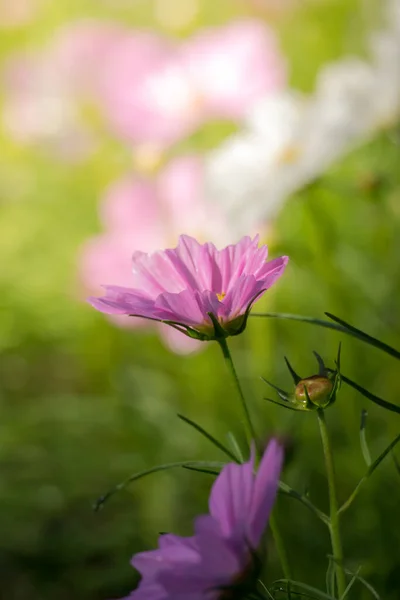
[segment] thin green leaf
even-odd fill
[[[363,477],[358,483],[356,487],[351,495],[348,499],[340,508],[338,512],[341,513],[348,509],[358,494],[360,490],[363,485],[368,479],[384,459],[387,456],[400,440],[400,433],[391,443],[372,464],[371,464],[366,473]]]
[[[329,313],[324,313],[337,322],[333,323],[325,320],[306,316],[287,313],[253,313],[250,314],[251,317],[259,317],[274,318],[304,322],[340,332],[346,334],[378,348],[393,356],[398,359],[400,359],[400,352],[388,345],[351,326],[344,321],[335,317]]]
[[[377,591],[374,589],[372,585],[357,573],[352,573],[349,569],[345,569],[346,574],[350,575],[352,576],[362,584],[373,595],[376,600],[381,600],[381,598]]]
[[[336,576],[335,569],[335,564],[333,560],[329,557],[329,561],[327,570],[326,575],[326,587],[328,595],[336,596],[335,595]]]
[[[128,478],[115,486],[109,491],[98,499],[94,504],[93,509],[97,511],[104,506],[105,502],[109,500],[116,493],[124,489],[130,484],[154,473],[175,468],[189,466],[208,468],[206,467],[221,467],[226,463],[203,461],[182,461],[180,462],[168,463],[156,466],[149,469],[138,472],[132,475]]]
[[[369,582],[368,582],[362,577],[358,574],[358,570],[356,574],[348,568],[344,568],[346,574],[351,576],[354,577],[368,589],[375,598],[377,600],[381,600],[381,599],[378,593]],[[331,554],[329,557],[333,562],[338,563],[335,559]]]
[[[305,496],[301,494],[292,488],[287,484],[279,480],[279,491],[299,501],[310,510],[323,522],[327,525],[329,524],[329,520],[328,516],[319,509]]]
[[[395,405],[373,394],[349,378],[341,374],[341,380],[348,385],[359,392],[364,396],[376,404],[392,412],[400,413],[400,406]]]
[[[361,567],[359,567],[357,571],[353,576],[339,600],[345,600],[354,584],[357,580],[359,571]]]
[[[397,472],[400,476],[400,464],[394,452],[392,450],[392,456],[395,466]]]
[[[362,454],[368,468],[371,466],[372,461],[371,457],[366,438],[366,424],[368,415],[367,411],[363,409],[361,414],[360,431],[360,441]]]
[[[213,470],[209,469],[201,468],[192,466],[184,465],[183,468],[187,470],[198,472],[206,474],[209,474],[214,476],[218,476],[220,472],[220,471]]]
[[[292,588],[292,586],[297,589],[291,591],[296,591],[298,594],[298,590],[308,592],[313,595],[307,597],[314,598],[317,600],[336,600],[334,597],[313,587],[303,583],[291,580],[281,579],[274,582],[270,588],[274,591],[282,591],[287,592],[287,587]],[[281,587],[285,585],[285,588]]]
[[[258,582],[267,596],[270,600],[274,600],[274,598],[263,582],[259,579],[258,578]]]
[[[400,352],[394,348],[355,327],[351,325],[345,321],[326,311],[326,316],[346,329],[348,333],[369,344],[378,348],[397,359],[400,360]]]
[[[181,414],[178,414],[177,417],[192,427],[206,438],[236,463],[240,462],[236,456],[225,446],[209,433],[202,427],[190,419]]]
[[[232,432],[228,432],[228,438],[234,453],[236,455],[238,462],[243,463],[245,462],[241,449],[238,442],[236,438]]]
[[[292,410],[295,411],[300,411],[304,412],[308,409],[301,408],[297,408],[289,403],[290,402],[285,402],[269,398],[265,398],[263,399],[267,401],[280,406],[286,409]]]

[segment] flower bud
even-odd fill
[[[318,407],[324,407],[330,404],[334,399],[333,397],[334,383],[327,377],[319,375],[315,375],[299,381],[296,386],[294,396],[297,402],[305,407],[311,402],[314,405]]]

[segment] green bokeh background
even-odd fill
[[[117,330],[86,304],[76,276],[80,245],[98,230],[97,203],[104,186],[129,167],[132,155],[116,141],[109,138],[86,164],[73,166],[53,161],[45,150],[17,147],[0,129],[0,254],[3,258],[0,273],[0,555],[1,595],[8,600],[98,600],[122,596],[135,586],[136,576],[128,561],[133,552],[154,546],[159,530],[189,534],[193,516],[206,510],[210,476],[179,470],[153,476],[118,494],[96,515],[91,508],[96,497],[133,472],[161,462],[195,459],[222,460],[220,453],[176,418],[177,411],[195,420],[225,441],[228,430],[241,433],[241,418],[237,398],[215,344],[192,356],[178,357],[167,350],[154,333]],[[382,133],[346,158],[319,181],[287,201],[271,232],[271,255],[290,254],[291,261],[286,274],[257,309],[322,316],[325,310],[334,313],[392,344],[399,347],[400,187],[398,130]],[[292,440],[293,455],[282,478],[327,509],[327,495],[316,415],[296,414],[265,403],[262,396],[271,395],[259,378],[261,374],[287,388],[290,384],[282,357],[287,354],[297,369],[306,376],[315,370],[314,348],[332,365],[341,339],[344,372],[383,397],[399,405],[399,368],[395,360],[351,338],[304,324],[253,318],[242,336],[232,340],[231,347],[262,436],[282,432]],[[365,34],[377,23],[377,5],[353,0],[299,1],[291,12],[263,14],[277,30],[290,65],[292,85],[311,91],[316,73],[325,62],[349,53],[363,54]],[[362,565],[362,574],[372,582],[385,600],[400,598],[400,531],[398,518],[400,476],[389,456],[343,519],[344,550],[350,570]],[[365,470],[359,443],[360,409],[369,409],[367,437],[374,458],[399,432],[400,416],[380,409],[345,386],[326,418],[333,435],[341,501],[345,500]],[[109,18],[158,29],[151,0],[118,4],[71,0],[48,1],[30,27],[0,32],[1,59],[22,48],[39,48],[60,24],[81,17]],[[329,549],[328,533],[304,507],[290,499],[279,497],[278,512],[295,578],[323,587]],[[179,33],[186,36],[205,24],[224,24],[236,16],[253,14],[243,2],[204,0],[197,20]],[[201,151],[214,146],[230,127],[212,123],[173,150],[174,154],[188,148]],[[267,582],[282,575],[272,542],[268,559]],[[353,597],[361,599],[372,597],[360,587]]]

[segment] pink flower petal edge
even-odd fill
[[[238,332],[230,327],[238,318],[246,315],[253,302],[267,291],[283,273],[289,259],[285,256],[267,262],[268,250],[267,246],[258,244],[258,236],[252,239],[247,236],[241,239],[238,243],[219,250],[211,243],[200,244],[195,238],[181,234],[177,248],[151,253],[135,252],[133,256],[133,288],[106,284],[106,295],[100,299],[92,297],[87,300],[98,310],[108,314],[123,314],[161,321],[172,322],[193,330],[210,339],[215,332],[211,312],[222,329],[232,335],[238,333],[243,323],[238,323]]]

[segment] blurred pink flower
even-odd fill
[[[195,339],[208,340],[239,334],[244,330],[249,310],[256,299],[265,293],[284,272],[288,259],[284,256],[267,262],[268,250],[266,246],[258,247],[258,238],[243,237],[237,244],[228,246],[220,251],[211,243],[200,244],[196,239],[187,235],[180,235],[177,248],[149,253],[137,251],[133,254],[132,287],[116,286],[113,279],[105,287],[106,295],[100,298],[92,297],[87,299],[96,309],[107,314],[135,316],[170,324],[179,331]]]
[[[85,123],[80,112],[80,101],[90,94],[97,96],[97,77],[104,53],[108,52],[110,46],[121,33],[121,28],[100,24],[93,21],[82,21],[60,29],[48,45],[40,51],[15,54],[6,61],[2,74],[4,93],[4,103],[2,114],[4,128],[17,142],[24,144],[40,144],[47,148],[59,158],[76,161],[86,158],[96,145],[94,136]]]
[[[101,292],[103,283],[109,281],[124,287],[132,284],[132,266],[131,257],[134,250],[149,252],[157,250],[176,242],[181,230],[197,236],[208,235],[222,243],[230,241],[222,217],[202,199],[203,162],[198,156],[188,155],[174,160],[153,180],[129,176],[111,185],[100,208],[100,216],[105,231],[88,241],[83,247],[80,266],[81,279],[86,289],[96,294]],[[160,324],[160,333],[170,348],[178,352],[187,352],[197,348],[197,343],[171,328]],[[117,316],[112,319],[123,327],[134,327],[147,324],[144,321],[123,316]]]
[[[105,63],[102,91],[105,113],[118,134],[136,143],[152,143],[167,146],[189,134],[208,119],[217,118],[240,119],[259,98],[284,86],[286,78],[285,62],[279,52],[278,45],[273,33],[264,25],[254,20],[236,22],[220,28],[212,28],[199,33],[179,46],[155,34],[136,32],[121,39],[119,44],[115,44]]]
[[[233,23],[221,28],[211,28],[199,34],[187,42],[181,49],[182,57],[194,86],[198,90],[206,109],[214,116],[222,118],[240,119],[262,97],[273,91],[284,88],[286,81],[286,73],[285,62],[278,49],[277,41],[274,35],[261,21],[248,20]]]
[[[154,143],[167,146],[181,138],[196,127],[199,120],[198,100],[196,92],[188,78],[174,44],[154,34],[142,32],[133,32],[130,36],[121,39],[119,44],[115,45],[104,65],[104,75],[100,98],[104,105],[104,112],[114,130],[122,137],[138,143]]]

